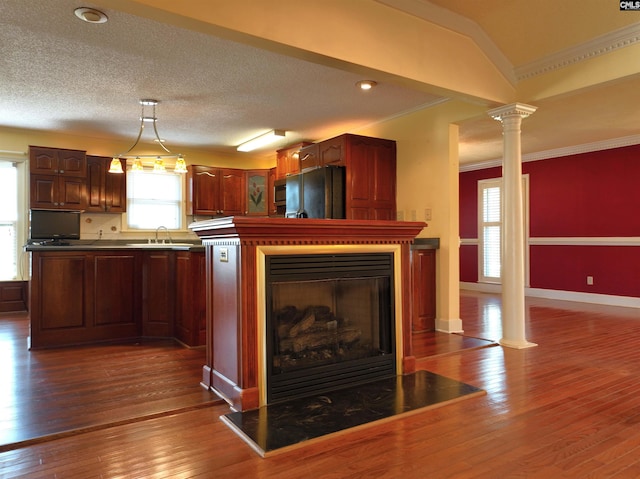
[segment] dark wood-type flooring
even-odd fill
[[[580,478],[640,478],[640,310],[527,298],[527,338],[540,346],[523,350],[506,349],[486,341],[500,339],[500,298],[494,295],[462,292],[461,309],[465,336],[416,333],[414,347],[419,356],[418,367],[485,389],[488,394],[360,430],[263,460],[218,419],[229,407],[198,386],[205,351],[184,348],[165,342],[26,352],[28,319],[23,315],[0,315],[0,478],[352,478]]]

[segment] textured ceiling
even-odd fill
[[[222,39],[114,10],[73,0],[0,0],[0,126],[65,132],[101,138],[116,138],[128,146],[137,132],[141,98],[155,98],[161,102],[157,110],[159,132],[174,151],[184,146],[232,154],[239,143],[273,128],[288,130],[286,145],[302,140],[316,141],[439,102],[439,97],[403,85],[384,82],[367,94],[354,88],[360,75]],[[640,13],[619,13],[616,2],[565,0],[489,0],[482,2],[463,0],[391,0],[383,3],[442,7],[479,27],[515,69],[638,22]],[[531,152],[632,135],[637,133],[640,81],[636,75],[588,89],[537,102],[538,112],[527,120],[522,149]],[[501,131],[492,120],[480,116],[461,123],[461,163],[498,158],[501,150]],[[99,25],[84,23],[73,15],[75,7],[94,6],[106,12],[110,21]],[[261,153],[272,156],[274,146]]]

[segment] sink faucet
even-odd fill
[[[161,229],[165,231],[167,236],[169,240],[169,244],[172,244],[172,240],[168,228],[164,226],[160,226],[156,229],[155,236],[155,243],[158,244],[158,238],[159,232]],[[166,240],[163,240],[163,245],[165,241]]]

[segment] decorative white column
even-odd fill
[[[536,346],[536,344],[527,341],[525,337],[525,307],[524,303],[525,275],[525,248],[522,179],[521,132],[522,120],[535,112],[537,108],[529,105],[515,103],[488,111],[489,116],[502,123],[503,131],[503,188],[502,245],[501,275],[502,285],[502,337],[500,341],[501,346],[520,349]]]

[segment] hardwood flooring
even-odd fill
[[[117,392],[105,412],[84,408],[75,393],[88,387],[81,378],[82,354],[70,359],[48,360],[65,352],[47,352],[47,361],[22,352],[25,340],[5,341],[4,324],[0,316],[0,353],[2,360],[2,398],[0,426],[13,422],[18,431],[22,420],[34,429],[34,418],[51,416],[53,422],[64,416],[75,422],[76,432],[0,452],[0,477],[54,478],[255,478],[523,478],[640,478],[640,310],[527,298],[527,338],[540,346],[523,350],[475,345],[454,352],[415,344],[428,355],[418,361],[419,367],[487,390],[487,395],[356,431],[263,460],[218,419],[228,407],[189,389],[182,379],[164,380],[183,368],[180,359],[165,368],[160,363],[173,357],[169,349],[187,362],[203,352],[161,345],[156,353],[158,374],[144,374],[143,357],[120,346],[90,365],[96,377],[111,383],[93,397],[108,404],[109,388],[121,381],[123,389],[146,391],[131,401],[123,391]],[[500,301],[498,296],[463,292],[460,310],[466,337],[493,340],[500,339]],[[36,374],[49,366],[68,382],[54,386]],[[91,424],[91,416],[109,415],[115,420],[119,408],[130,409],[124,420]],[[140,369],[137,380],[147,381],[144,387],[118,378],[121,371]],[[197,385],[202,357],[195,371],[189,371]],[[7,399],[6,384],[12,384],[14,397]],[[111,370],[110,359],[123,360]],[[447,341],[469,341],[447,335]],[[179,391],[189,400],[174,399]],[[26,408],[18,421],[19,408]]]

